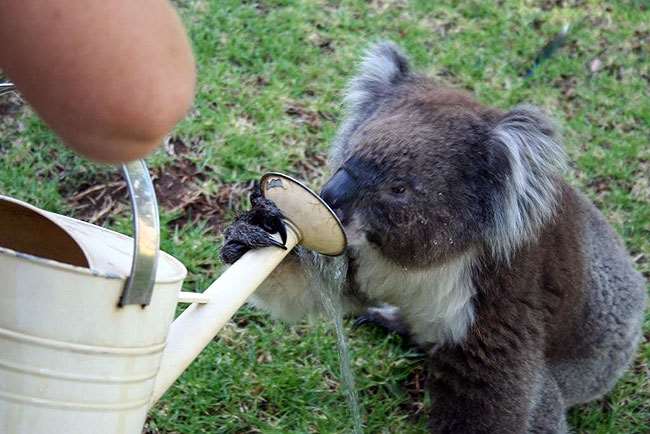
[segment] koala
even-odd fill
[[[608,392],[630,363],[641,338],[646,292],[644,278],[636,271],[619,237],[589,200],[561,178],[566,159],[556,127],[540,110],[524,104],[506,112],[482,105],[462,91],[441,87],[430,79],[413,71],[401,49],[386,41],[370,47],[346,93],[347,114],[334,141],[330,158],[331,177],[320,194],[342,221],[347,237],[348,277],[339,297],[348,315],[360,315],[359,323],[374,322],[407,336],[426,353],[431,401],[430,426],[434,433],[567,433],[565,413],[569,407],[595,399]],[[252,303],[290,322],[322,310],[320,298],[311,288],[302,253],[289,255],[252,297]],[[252,210],[234,222],[227,232],[221,256],[225,263],[235,262],[247,249],[279,243],[267,234],[280,231],[281,212],[269,201],[256,195]],[[313,262],[327,260],[314,253],[308,254]]]

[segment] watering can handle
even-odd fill
[[[121,165],[123,173],[128,188],[132,209],[134,244],[134,249],[131,272],[127,280],[119,301],[119,306],[134,304],[146,305],[150,302],[156,275],[160,233],[158,207],[154,188],[146,164],[142,159]]]
[[[155,192],[146,164],[142,159],[121,165],[123,174],[128,187],[132,209],[132,213],[134,240],[134,251],[130,275],[127,280],[119,301],[119,306],[133,304],[148,305],[151,299],[156,274],[160,235],[158,210]],[[15,91],[15,84],[3,81],[0,85],[0,95]]]

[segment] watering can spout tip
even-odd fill
[[[301,244],[310,249],[329,256],[336,256],[342,254],[346,248],[347,242],[343,226],[334,212],[317,194],[300,182],[289,176],[275,172],[271,172],[262,176],[260,184],[263,195],[274,202],[291,224],[297,228],[301,236]]]

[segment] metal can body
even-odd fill
[[[128,434],[141,432],[146,415],[170,324],[173,319],[177,296],[186,273],[184,266],[170,256],[163,253],[151,303],[145,307],[134,305],[117,307],[128,274],[133,241],[129,238],[90,224],[30,208],[71,235],[88,257],[89,269],[0,247],[0,405],[0,433],[23,434],[67,433]],[[33,227],[25,230],[39,230]]]

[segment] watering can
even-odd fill
[[[270,247],[247,252],[202,293],[189,293],[180,291],[187,270],[178,260],[159,250],[158,212],[153,186],[144,162],[133,162],[123,166],[133,212],[134,239],[98,226],[39,209],[9,197],[0,196],[0,394],[0,434],[140,434],[148,411],[237,310],[298,242],[325,255],[338,255],[345,249],[346,241],[340,223],[329,207],[311,190],[287,176],[274,172],[261,178],[261,191],[283,211],[287,228],[286,250]],[[190,303],[189,307],[174,321],[176,303]]]

